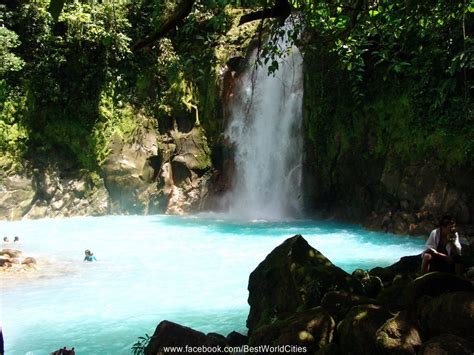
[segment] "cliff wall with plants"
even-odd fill
[[[1,67],[0,94],[1,218],[34,218],[88,214],[127,213],[183,213],[203,208],[213,174],[212,150],[220,144],[223,119],[220,97],[223,72],[230,57],[242,55],[255,30],[253,24],[234,28],[244,11],[224,1],[151,1],[147,0],[119,1],[27,1],[13,0],[1,5],[0,31]]]
[[[350,16],[344,16],[343,7],[331,8],[323,4],[313,12],[314,25],[305,39],[305,100],[304,104],[306,135],[306,203],[329,214],[364,222],[373,228],[420,234],[430,230],[441,213],[452,213],[460,224],[472,225],[474,221],[474,188],[474,120],[472,100],[474,56],[473,49],[473,9],[465,3],[450,3],[434,1],[429,4],[400,1],[381,1],[360,11],[352,25]]]

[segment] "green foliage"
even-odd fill
[[[142,355],[145,353],[145,349],[148,345],[152,337],[151,337],[147,334],[146,333],[144,337],[142,336],[139,337],[136,343],[134,343],[131,349],[133,354],[136,355]]]
[[[11,50],[21,45],[18,39],[18,35],[14,32],[4,27],[0,27],[0,76],[4,75],[10,71],[20,71],[24,64],[24,61],[13,53]]]
[[[112,90],[102,92],[99,110],[99,119],[94,126],[90,136],[91,140],[92,154],[95,158],[94,160],[99,166],[103,164],[110,152],[109,144],[114,136],[115,137],[125,143],[132,143],[134,137],[138,127],[135,112],[129,103],[119,107],[114,103]]]
[[[132,45],[164,24],[176,8],[178,2],[167,0],[137,0],[70,2],[40,0],[33,2],[21,2],[14,7],[4,7],[0,30],[0,107],[2,114],[0,129],[2,155],[18,160],[28,153],[58,149],[68,152],[83,167],[96,170],[109,154],[108,142],[115,136],[126,141],[132,139],[138,126],[137,111],[156,118],[161,128],[178,117],[194,120],[215,137],[222,128],[216,84],[220,68],[227,61],[229,49],[244,57],[246,47],[260,22],[235,28],[244,6],[255,10],[275,3],[263,1],[196,0],[190,14],[149,48],[133,52]],[[269,42],[261,48],[261,61],[269,65],[270,73],[278,68],[278,58],[288,54],[296,42],[307,58],[307,80],[312,84],[306,88],[305,119],[308,148],[316,152],[315,163],[328,178],[332,178],[334,162],[350,153],[352,148],[360,153],[360,161],[390,157],[393,164],[421,159],[432,150],[438,152],[439,163],[448,166],[473,165],[474,133],[467,123],[472,122],[472,70],[474,66],[472,6],[469,2],[450,2],[435,0],[428,3],[384,0],[372,2],[353,0],[318,1],[292,0],[291,4],[298,13],[292,27],[281,27],[278,21],[265,21]],[[288,39],[286,46],[278,47],[277,38],[285,32]]]
[[[307,128],[308,148],[315,153],[314,170],[320,172],[321,184],[333,185],[338,178],[337,166],[341,164],[353,165],[362,171],[385,165],[395,169],[425,160],[427,156],[442,169],[461,168],[474,169],[472,137],[474,133],[471,93],[473,85],[471,72],[473,67],[472,16],[466,2],[431,1],[429,5],[422,2],[382,1],[357,8],[358,1],[314,2],[296,0],[292,4],[303,11],[302,19],[306,33],[303,37],[299,33],[296,40],[305,52],[307,67],[307,82],[312,84],[305,87],[305,124]]]
[[[24,110],[26,98],[17,92],[11,92],[7,93],[6,82],[0,79],[0,156],[0,166],[7,167],[13,169],[20,164],[26,150],[26,146],[28,141],[28,133],[27,129],[22,123],[22,114]]]

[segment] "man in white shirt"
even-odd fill
[[[456,225],[454,219],[450,216],[446,215],[441,218],[438,228],[432,231],[425,245],[425,250],[422,255],[422,265],[421,270],[422,274],[432,271],[455,272],[459,275],[462,270],[462,266],[460,258],[461,254],[461,246],[458,233],[456,231]]]

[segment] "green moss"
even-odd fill
[[[139,126],[136,113],[134,109],[130,104],[126,104],[121,107],[116,107],[112,98],[107,92],[103,92],[101,96],[99,111],[100,119],[93,127],[90,141],[96,162],[99,166],[103,164],[110,152],[110,142],[114,136],[119,137],[125,143],[132,143],[133,140]]]

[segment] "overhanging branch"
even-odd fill
[[[191,11],[194,4],[196,0],[181,0],[176,9],[164,22],[158,29],[145,38],[140,40],[133,45],[132,49],[135,51],[151,46],[152,44],[162,37],[169,31],[174,28],[177,24],[188,16]]]
[[[257,11],[241,16],[239,23],[241,25],[253,21],[261,19],[270,18],[279,18],[282,25],[291,13],[291,6],[287,0],[277,0],[274,6],[270,8],[265,8],[267,9]]]

